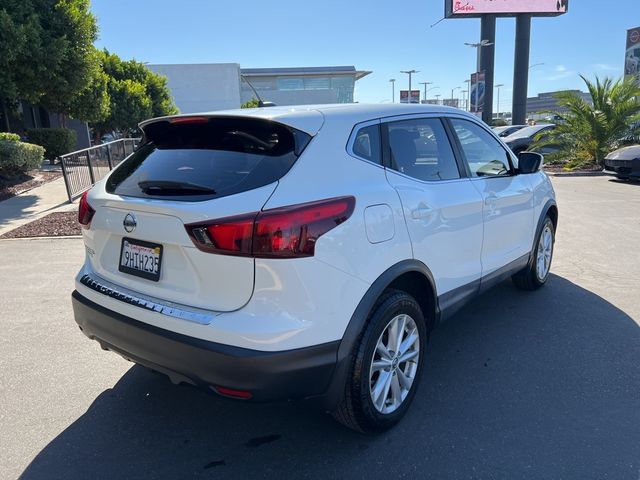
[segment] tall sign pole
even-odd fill
[[[486,14],[481,17],[481,40],[487,40],[486,46],[479,48],[479,50],[485,49],[480,55],[480,72],[484,72],[485,89],[484,90],[484,107],[482,113],[482,120],[488,124],[491,123],[493,116],[493,100],[494,78],[495,46],[496,15],[490,14]]]
[[[512,115],[514,123],[524,123],[526,116],[526,107],[528,84],[528,71],[531,23],[531,17],[553,17],[566,14],[569,9],[569,0],[444,0],[445,6],[445,18],[481,18],[481,40],[479,45],[485,43],[485,47],[478,47],[478,54],[481,62],[476,77],[484,73],[485,80],[485,87],[484,91],[485,99],[482,111],[482,117],[485,122],[491,123],[493,115],[493,106],[495,42],[496,17],[516,17],[515,61]],[[633,66],[634,61],[629,59],[629,64]],[[473,87],[471,98],[473,106]],[[466,43],[466,45],[473,46],[478,45]]]
[[[515,51],[514,62],[514,72],[512,110],[512,124],[517,125],[525,124],[527,113],[528,77],[529,69],[530,40],[531,24],[531,14],[519,14],[516,18]]]

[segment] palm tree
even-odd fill
[[[640,135],[640,87],[634,79],[619,80],[615,81],[608,77],[601,80],[596,76],[595,84],[581,75],[591,97],[592,105],[574,92],[559,92],[556,96],[559,106],[564,107],[565,112],[553,112],[562,119],[556,128],[534,143],[532,150],[549,145],[559,147],[559,152],[548,155],[551,160],[565,160],[570,168],[591,164],[603,165],[604,157],[611,151],[630,139],[637,139]]]

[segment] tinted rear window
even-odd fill
[[[311,138],[307,134],[275,122],[260,119],[220,118],[201,119],[199,123],[172,123],[164,121],[151,124],[146,127],[144,143],[109,176],[106,185],[107,191],[118,195],[149,198],[169,198],[173,200],[196,201],[226,196],[261,187],[278,180],[289,170]]]

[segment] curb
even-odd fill
[[[594,177],[609,176],[611,175],[601,172],[552,172],[544,171],[548,176],[557,177]]]

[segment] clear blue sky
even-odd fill
[[[426,0],[422,2],[396,2],[376,0],[325,0],[311,3],[289,0],[227,2],[219,0],[92,0],[92,9],[97,17],[100,30],[98,47],[105,47],[122,57],[152,63],[206,63],[233,62],[247,68],[265,67],[349,65],[374,72],[356,84],[355,101],[371,103],[389,102],[391,97],[390,78],[397,78],[396,87],[407,88],[407,76],[398,71],[413,69],[420,70],[413,82],[431,81],[439,88],[429,93],[450,97],[452,87],[461,86],[475,68],[475,50],[464,46],[464,42],[478,42],[480,33],[480,20],[445,20],[431,28],[443,15],[443,0]],[[626,29],[640,26],[640,0],[570,0],[570,11],[566,15],[553,18],[535,18],[532,23],[532,40],[530,64],[545,63],[531,69],[529,94],[571,88],[580,88],[582,84],[578,74],[620,77],[623,70]],[[510,110],[513,70],[514,18],[497,20],[495,83],[505,84],[500,93],[501,110]]]

